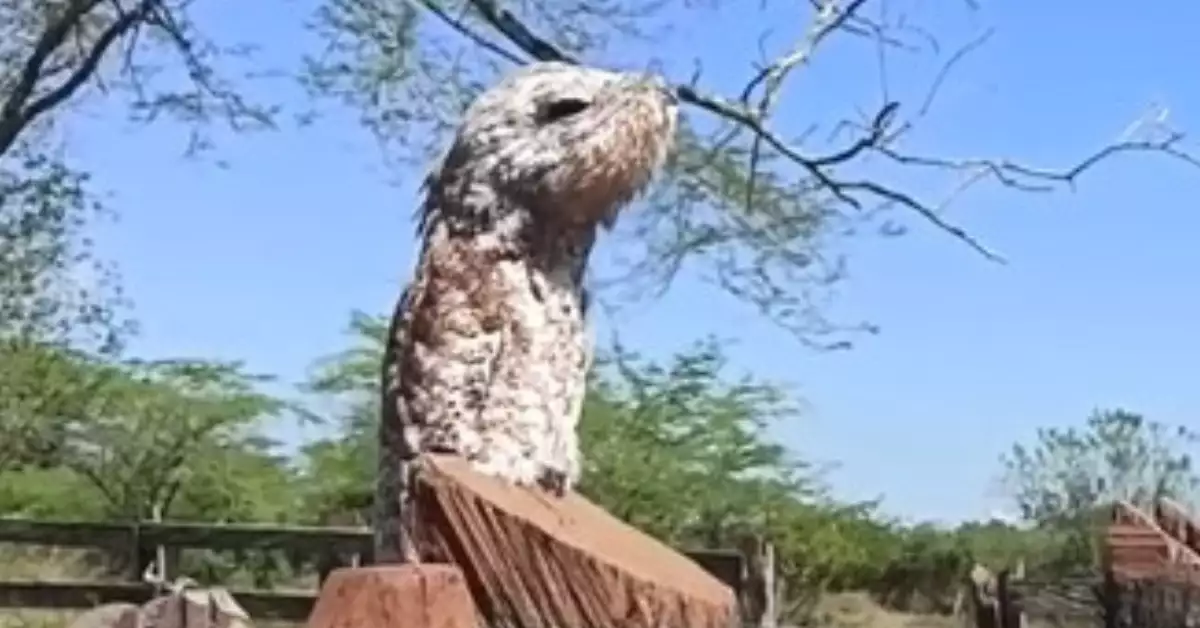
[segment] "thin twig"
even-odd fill
[[[863,6],[866,0],[852,0],[844,10],[837,9],[837,0],[823,0],[817,11],[817,15],[806,39],[791,52],[761,70],[743,89],[741,101],[747,103],[751,94],[760,85],[765,86],[756,113],[760,120],[769,116],[775,105],[779,92],[787,77],[796,67],[806,64],[825,38],[838,29]],[[759,164],[761,159],[762,137],[757,134],[752,142],[749,163],[749,174],[746,192],[746,208],[752,208]]]
[[[468,26],[460,19],[453,17],[440,7],[432,0],[414,0],[421,6],[435,15],[452,28],[481,47],[515,64],[519,65],[523,63],[519,56],[505,49],[496,43],[476,32]]]

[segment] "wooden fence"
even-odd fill
[[[1195,572],[1178,577],[1167,575],[1130,580],[1116,576],[1112,570],[1096,574],[1048,580],[1027,580],[1013,577],[1007,572],[1002,572],[984,587],[974,586],[970,614],[975,628],[1025,628],[1042,626],[1060,628],[1194,628],[1200,625],[1200,579]]]
[[[48,581],[0,581],[0,608],[83,609],[109,602],[143,603],[155,595],[155,587],[142,579],[150,558],[162,547],[175,556],[183,549],[236,550],[280,550],[313,558],[318,568],[320,581],[334,568],[349,564],[369,564],[372,540],[369,528],[244,525],[214,525],[190,523],[102,523],[56,522],[0,518],[0,543],[96,549],[101,549],[112,555],[128,557],[125,581],[111,582]],[[252,590],[230,588],[230,592],[253,618],[267,620],[303,621],[307,617],[317,595],[317,590]],[[732,589],[741,599],[746,584],[746,557],[732,550],[700,550],[683,552]]]

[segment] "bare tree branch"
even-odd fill
[[[9,18],[21,16],[20,11],[44,11],[45,17],[29,16],[30,32],[25,33],[34,44],[26,52],[17,39],[4,50],[13,73],[11,88],[0,94],[0,155],[8,154],[23,134],[37,121],[73,98],[92,80],[102,91],[108,89],[100,68],[110,53],[122,57],[117,76],[131,84],[140,99],[148,101],[140,76],[146,70],[133,61],[145,26],[160,32],[181,62],[196,91],[195,95],[160,95],[155,102],[138,102],[139,106],[153,109],[155,104],[195,108],[205,99],[221,104],[221,113],[236,131],[244,127],[243,120],[269,127],[269,114],[246,102],[233,90],[216,81],[214,70],[202,55],[202,40],[191,29],[185,13],[188,1],[168,5],[168,0],[137,0],[130,8],[121,0],[65,0],[60,7],[12,9],[5,14]]]
[[[808,37],[793,51],[762,69],[743,89],[741,100],[744,106],[748,104],[750,96],[759,85],[764,85],[763,93],[755,113],[760,121],[770,115],[787,75],[797,67],[806,63],[824,39],[843,25],[859,10],[866,0],[853,0],[843,11],[837,8],[836,0],[824,0],[818,5],[817,14]],[[761,156],[763,136],[756,133],[752,146],[749,161],[750,180],[746,192],[746,207],[754,205],[754,193]]]
[[[679,100],[736,125],[729,139],[741,128],[754,134],[750,160],[751,182],[757,175],[762,146],[767,146],[816,180],[819,189],[852,208],[863,211],[868,204],[897,205],[913,212],[937,228],[968,245],[989,260],[1003,262],[1002,257],[941,216],[947,202],[931,202],[876,181],[843,178],[834,173],[836,167],[873,153],[883,155],[900,164],[969,172],[968,182],[955,190],[954,197],[976,182],[990,177],[1005,186],[1024,191],[1048,191],[1059,185],[1070,185],[1085,172],[1109,157],[1131,152],[1152,152],[1166,155],[1200,168],[1200,161],[1179,147],[1184,135],[1173,131],[1162,139],[1134,140],[1112,143],[1067,169],[1057,170],[1027,167],[1005,160],[972,159],[958,160],[903,155],[891,146],[912,124],[898,124],[896,120],[900,105],[897,101],[884,101],[856,140],[825,155],[806,155],[766,125],[780,89],[789,73],[809,60],[821,43],[836,31],[876,38],[882,45],[901,46],[901,41],[887,36],[883,26],[858,14],[867,0],[851,0],[842,8],[836,0],[810,0],[818,14],[804,42],[754,74],[736,101],[704,93],[692,85],[675,85],[674,89]],[[579,63],[546,39],[539,36],[494,0],[467,0],[484,21],[533,60]],[[915,116],[923,117],[952,66],[988,39],[989,32],[958,50],[943,67]],[[478,42],[490,41],[459,23],[450,21],[444,11],[431,10],[429,0],[419,2],[456,29]],[[761,86],[763,94],[753,107],[749,97]],[[753,201],[753,182],[746,194],[748,205]]]
[[[742,103],[748,103],[750,96],[759,85],[767,85],[759,108],[760,114],[769,111],[779,89],[789,73],[797,67],[806,63],[824,40],[834,32],[843,27],[859,10],[867,0],[852,0],[846,8],[839,10],[835,0],[819,0],[816,6],[817,15],[807,38],[791,52],[765,67],[749,81],[743,90],[741,97]]]
[[[133,12],[121,12],[91,45],[91,49],[82,61],[61,84],[31,102],[27,102],[42,75],[45,62],[85,13],[97,4],[96,0],[78,0],[69,6],[63,16],[48,29],[23,68],[17,88],[6,101],[0,113],[0,154],[4,154],[10,149],[22,130],[48,111],[58,106],[74,95],[96,72],[102,60],[111,46],[130,31],[150,12],[155,0],[142,0]]]

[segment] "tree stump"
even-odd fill
[[[415,489],[417,507],[415,530],[409,531],[423,563],[450,563],[461,569],[484,625],[529,628],[729,628],[737,623],[737,607],[733,591],[686,556],[620,520],[575,493],[558,498],[533,489],[520,488],[473,471],[462,459],[451,456],[425,456],[420,462]]]
[[[477,628],[478,615],[460,570],[450,565],[391,565],[381,566],[341,568],[333,571],[325,582],[307,624],[307,628]]]

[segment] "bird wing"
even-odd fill
[[[438,239],[425,248],[414,282],[405,289],[394,312],[386,340],[382,379],[379,468],[377,478],[375,519],[381,523],[376,531],[377,559],[411,560],[412,547],[403,531],[417,524],[408,496],[408,462],[422,452],[462,452],[463,439],[479,432],[478,418],[488,401],[488,394],[503,350],[505,327],[486,256],[454,242]]]
[[[504,293],[505,283],[496,276],[504,256],[495,250],[466,239],[439,238],[430,244],[418,270],[419,277],[398,327],[403,337],[397,345],[397,372],[392,376],[397,383],[394,401],[400,423],[415,428],[421,435],[421,447],[433,450],[461,451],[461,437],[474,433],[474,425],[486,405],[505,349],[511,315],[505,307]]]

